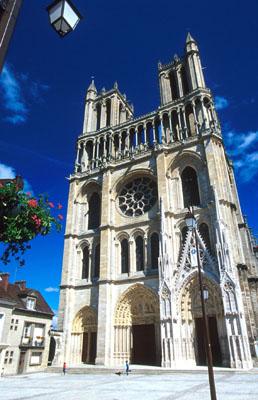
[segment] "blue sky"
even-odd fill
[[[207,86],[213,91],[228,153],[234,161],[236,176],[243,213],[248,215],[250,226],[258,233],[257,213],[255,209],[258,201],[257,185],[258,171],[258,54],[257,45],[258,29],[257,25],[258,5],[257,1],[242,2],[218,0],[214,3],[201,0],[197,2],[182,0],[178,2],[169,1],[121,0],[87,2],[83,0],[73,0],[84,17],[74,32],[61,40],[49,25],[45,8],[49,3],[45,1],[25,1],[12,40],[0,82],[0,177],[21,174],[26,180],[26,187],[36,194],[47,192],[54,203],[62,202],[65,216],[69,183],[66,178],[73,170],[75,155],[75,142],[82,129],[84,101],[86,90],[93,74],[98,89],[104,88],[109,89],[117,80],[120,89],[134,105],[137,116],[154,110],[159,104],[159,92],[157,74],[157,61],[169,62],[175,53],[182,54],[188,30],[199,44]],[[36,239],[26,257],[26,266],[16,272],[16,278],[28,280],[29,286],[40,289],[53,309],[58,307],[58,286],[60,282],[64,231],[60,234],[54,233],[44,238]],[[8,267],[0,267],[11,272],[13,279],[16,265],[13,261]]]

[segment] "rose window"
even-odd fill
[[[157,189],[156,182],[150,178],[146,177],[137,178],[124,185],[118,197],[119,207],[122,212],[127,216],[139,216],[150,210],[157,201]]]

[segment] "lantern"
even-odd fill
[[[47,7],[47,11],[49,15],[50,23],[57,33],[62,37],[66,36],[70,32],[74,30],[77,25],[82,18],[81,14],[79,12],[70,0],[56,0]]]

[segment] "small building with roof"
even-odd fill
[[[39,291],[31,288],[27,288],[25,280],[9,283],[9,273],[0,273],[0,371],[1,375],[8,375],[42,371],[47,367],[49,348],[51,323],[54,314],[49,306]]]

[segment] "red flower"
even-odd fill
[[[37,200],[33,199],[32,199],[28,201],[28,204],[29,206],[34,208],[37,207],[38,203]]]
[[[37,229],[39,229],[41,225],[41,219],[36,216],[38,215],[34,215],[33,214],[32,219],[35,224]]]
[[[58,219],[63,220],[63,215],[59,214],[58,217]]]
[[[48,202],[49,207],[54,208],[54,206],[53,202]]]
[[[63,207],[62,204],[58,203],[58,204],[57,208],[60,209],[64,208]]]

